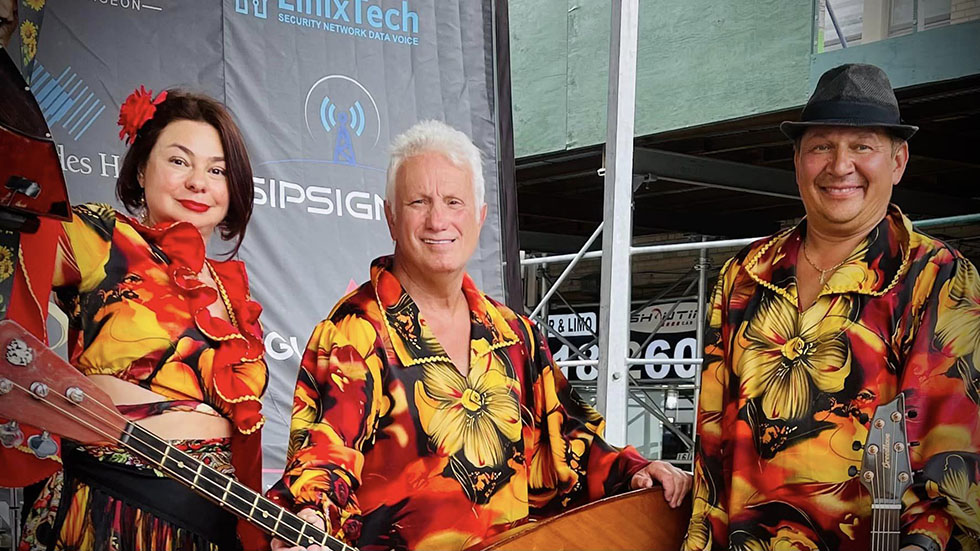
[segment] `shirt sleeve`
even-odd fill
[[[554,361],[543,336],[526,319],[521,319],[531,340],[529,364],[533,383],[533,404],[527,405],[533,413],[533,444],[527,452],[529,459],[529,495],[531,503],[531,514],[535,517],[548,516],[569,508],[628,490],[632,476],[649,463],[631,446],[620,449],[608,444],[603,438],[605,422],[601,415],[574,391]]]
[[[73,207],[72,221],[61,223],[61,231],[58,233],[52,284],[58,298],[59,306],[68,313],[72,313],[72,303],[78,294],[95,289],[106,277],[106,265],[109,260],[113,233],[115,229],[115,210],[104,204],[84,204]]]
[[[701,377],[701,384],[698,405],[693,487],[693,510],[687,534],[682,549],[686,551],[699,551],[712,549],[715,540],[721,548],[728,548],[728,514],[725,508],[727,491],[725,472],[730,472],[730,458],[726,457],[725,450],[731,448],[726,444],[734,418],[734,403],[729,397],[730,354],[727,345],[727,306],[733,279],[737,271],[734,261],[730,259],[722,269],[713,293]],[[726,409],[731,409],[726,417]]]
[[[919,305],[911,314],[910,326],[915,328],[907,339],[908,352],[900,369],[900,390],[905,394],[907,417],[906,423],[913,474],[912,490],[905,493],[902,520],[903,544],[914,543],[928,549],[946,549],[953,540],[961,540],[961,545],[980,538],[980,409],[980,280],[975,267],[967,260],[952,252],[927,263],[913,290],[915,303]]]
[[[328,518],[334,536],[350,543],[356,541],[360,530],[360,510],[355,494],[361,482],[364,443],[373,438],[380,411],[382,376],[382,361],[378,354],[375,343],[377,336],[374,328],[368,321],[350,314],[337,322],[325,320],[316,327],[309,341],[301,363],[294,394],[287,459],[283,477],[268,493],[271,498],[296,511],[310,506]]]

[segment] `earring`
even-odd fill
[[[145,195],[145,191],[141,187],[141,192],[138,201],[138,205],[135,213],[138,221],[142,224],[145,224],[147,216],[147,208]]]

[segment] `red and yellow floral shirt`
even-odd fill
[[[806,230],[805,224],[747,247],[723,267],[714,296],[710,324],[716,339],[707,347],[699,406],[693,513],[684,550],[774,549],[866,550],[870,548],[871,497],[858,480],[870,419],[878,405],[892,400],[900,391],[905,395],[913,484],[904,494],[900,528],[904,541],[945,549],[977,549],[980,536],[980,278],[975,267],[950,246],[916,231],[895,206],[829,279],[812,306],[799,312],[794,264]]]
[[[601,439],[605,421],[577,396],[554,363],[545,341],[528,320],[482,294],[467,275],[462,286],[470,311],[470,373],[461,375],[431,332],[415,304],[391,272],[391,256],[374,261],[371,280],[340,301],[329,317],[315,328],[301,363],[294,399],[288,457],[283,479],[269,492],[272,498],[295,509],[311,505],[329,516],[335,535],[363,549],[463,549],[516,524],[628,489],[631,475],[648,463],[633,449],[616,450]]]

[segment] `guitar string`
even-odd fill
[[[140,455],[137,449],[102,429],[75,415],[45,397],[39,397],[28,389],[17,383],[12,381],[13,386],[33,398],[47,404],[69,418],[105,437],[111,442],[121,445]],[[251,520],[250,515],[230,503],[224,502],[216,495],[195,484],[175,470],[168,467],[163,463],[150,460],[165,470],[171,472],[175,478],[189,485],[201,494],[225,505],[233,511]],[[322,531],[284,508],[284,513],[308,525],[311,530],[315,530],[324,534],[319,544],[334,550],[337,545],[341,546],[338,551],[358,551],[356,549]],[[101,422],[110,423],[110,420],[85,406],[84,403],[71,402],[69,407],[77,407]],[[167,446],[189,460],[198,462],[210,471],[222,477],[226,476],[206,464],[195,459],[181,450],[172,447],[164,441]],[[118,421],[129,424],[127,419],[98,400],[92,400],[96,404],[107,412]],[[152,443],[145,440],[130,432],[129,439],[151,447]],[[281,508],[269,499],[257,494],[264,501],[278,508]],[[297,546],[303,542],[291,541]],[[239,486],[246,487],[239,482],[235,481]],[[55,394],[60,398],[67,399],[59,394]],[[304,532],[304,537],[312,537]],[[274,534],[278,536],[286,536],[283,534]]]
[[[886,540],[890,549],[893,545],[892,520],[892,509],[886,509],[887,513],[885,519],[887,520],[886,529],[888,530]],[[896,489],[895,482],[896,477],[892,474],[886,478],[888,478],[887,484],[890,486],[886,503],[891,506],[894,499]],[[892,468],[892,472],[895,473],[897,466],[893,452],[894,445],[892,445],[884,452],[888,453],[890,464]]]
[[[878,547],[879,551],[888,551],[888,536],[887,532],[888,524],[888,516],[887,509],[879,509],[876,515],[872,510],[872,516],[876,517],[878,521],[877,525],[878,529]],[[875,462],[875,481],[878,483],[874,486],[878,489],[878,496],[885,496],[885,482],[883,474],[884,465],[882,464],[881,457],[888,453],[888,450],[884,449],[884,439],[878,451],[878,461]]]
[[[872,548],[876,551],[897,551],[899,544],[900,515],[896,509],[889,508],[876,510],[872,508]],[[878,459],[875,463],[875,477],[874,486],[879,496],[885,496],[882,485],[887,483],[889,491],[888,497],[882,497],[880,505],[901,505],[901,496],[897,495],[898,489],[898,483],[897,476],[890,476],[887,482],[882,481],[879,470],[882,462]],[[893,445],[886,449],[882,447],[880,451],[883,454],[887,453],[895,473],[898,469],[897,459],[898,452]],[[874,505],[874,496],[872,496],[872,505]],[[893,433],[897,433],[893,428]]]
[[[872,532],[873,544],[877,551],[884,551],[884,543],[882,540],[882,532],[883,520],[880,513],[875,514],[874,503],[874,497],[872,497],[872,520],[873,530]],[[883,490],[881,483],[882,478],[880,471],[881,466],[880,455],[876,459],[875,464],[874,485],[877,495],[881,497]],[[879,449],[879,454],[884,453],[884,450]]]
[[[66,416],[104,436],[112,442],[117,443],[139,454],[137,449],[102,429],[84,420],[45,398],[39,398],[21,385],[14,383],[17,388],[34,398],[46,403]],[[218,502],[223,503],[230,509],[251,520],[251,516],[231,503],[224,502],[216,495],[195,484],[175,470],[168,467],[163,463],[151,460],[170,473],[177,479],[184,482],[202,494]],[[325,534],[319,544],[332,548],[340,544],[340,551],[357,551],[356,549],[320,530],[284,508],[284,513],[307,525],[311,530],[315,530]],[[195,459],[181,450],[174,448],[161,439],[168,447],[190,461],[198,462],[209,471],[222,477],[227,477],[206,464]],[[127,419],[98,400],[92,400],[99,406],[123,423],[130,423]],[[100,421],[108,423],[107,419],[81,404],[71,402],[70,407],[78,407]],[[275,507],[280,508],[277,504],[232,479],[234,483],[258,495],[262,501]],[[130,433],[128,438],[153,448],[151,443],[134,434]],[[304,533],[304,537],[309,538],[313,536]],[[65,399],[59,393],[58,398]],[[286,536],[283,534],[274,534],[278,536]],[[179,458],[171,458],[178,462]],[[289,526],[295,531],[295,527]]]
[[[889,503],[892,505],[900,503],[901,497],[898,493],[898,482],[897,478],[899,467],[897,460],[897,452],[895,449],[895,443],[893,442],[888,451],[890,457],[894,475],[888,477],[891,488],[889,495]],[[895,509],[889,509],[887,519],[889,532],[888,536],[889,543],[889,547],[897,549],[897,530]],[[892,434],[899,434],[896,426],[896,422],[893,420]],[[903,402],[899,401],[899,407],[903,406]]]

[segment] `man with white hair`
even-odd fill
[[[395,253],[372,262],[371,280],[341,300],[328,317],[315,328],[301,363],[294,400],[289,448],[283,480],[269,493],[274,499],[360,549],[465,549],[530,518],[540,518],[611,494],[660,483],[671,506],[678,506],[690,488],[691,476],[665,462],[644,460],[633,448],[615,449],[602,440],[603,418],[576,395],[553,362],[545,340],[529,320],[480,292],[464,269],[476,247],[486,211],[480,152],[464,134],[438,121],[424,121],[395,139],[387,176],[386,215]]]

